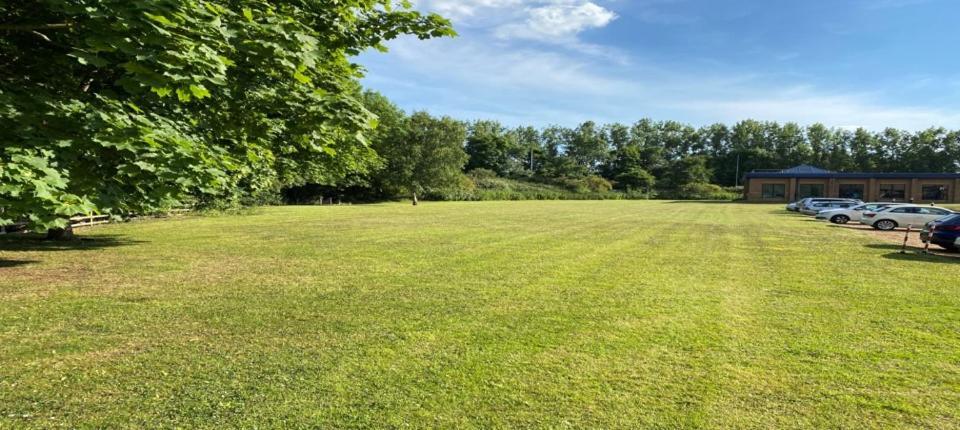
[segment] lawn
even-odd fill
[[[783,211],[781,206],[708,203],[607,201],[599,202],[495,202],[263,208],[246,215],[194,217],[113,225],[83,231],[84,241],[68,245],[0,240],[0,428],[97,427],[347,427],[858,428],[960,428],[960,265],[957,259],[896,254],[896,245],[867,232],[828,226]]]

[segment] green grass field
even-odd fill
[[[705,203],[606,201],[602,202],[496,202],[264,208],[247,215],[185,218],[106,226],[85,231],[86,241],[71,245],[0,240],[0,428],[99,427],[299,427],[806,428],[960,428],[960,259],[896,254],[896,245],[869,233],[828,226],[782,211],[782,206]]]

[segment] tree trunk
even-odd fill
[[[74,232],[72,226],[68,226],[65,228],[61,228],[49,229],[47,233],[46,240],[72,240],[74,237]]]
[[[413,192],[413,199],[412,201],[414,206],[416,206],[418,205],[418,201],[417,194],[416,192]]]

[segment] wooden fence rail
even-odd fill
[[[81,215],[72,217],[69,220],[71,228],[81,228],[107,224],[113,221],[111,215]],[[172,209],[160,214],[142,217],[138,216],[127,218],[127,220],[133,220],[139,218],[158,218],[178,216],[183,216],[193,211],[189,208],[182,208],[178,209]],[[9,233],[20,232],[29,232],[26,230],[27,224],[24,222],[18,222],[8,226],[0,227],[0,235]],[[0,208],[0,213],[3,213],[3,208]]]
[[[92,226],[97,225],[106,224],[110,222],[110,215],[91,215],[89,216],[77,216],[70,218],[71,227],[76,228]]]

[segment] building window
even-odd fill
[[[845,198],[862,200],[864,197],[864,191],[865,187],[861,184],[839,184],[839,198]]]
[[[901,200],[901,201],[906,199],[906,186],[903,184],[881,184],[879,188],[880,199],[885,200]]]
[[[819,197],[824,197],[824,184],[799,184],[798,187],[798,198]]]
[[[782,199],[786,197],[786,186],[783,184],[762,184],[762,199]]]
[[[947,200],[946,196],[946,192],[947,188],[942,185],[923,185],[922,188],[922,200],[929,201],[942,201]]]

